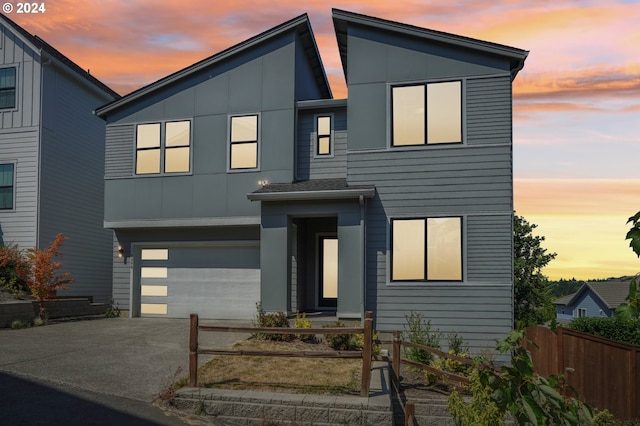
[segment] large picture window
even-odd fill
[[[391,223],[391,281],[462,281],[462,217],[440,217],[431,218],[393,219]]]
[[[244,116],[234,116],[230,118],[230,134],[229,157],[229,170],[256,169],[258,166],[258,115],[246,115]]]
[[[405,146],[462,142],[462,108],[461,81],[454,81],[392,87],[392,146]]]
[[[12,162],[8,164],[0,164],[0,210],[14,209],[14,192],[15,166]]]
[[[4,68],[0,69],[0,109],[4,109],[15,108],[16,104],[16,70],[15,66],[10,68]]]
[[[191,121],[176,121],[174,122],[139,124],[136,130],[136,168],[135,172],[137,175],[169,173],[186,173],[190,171]]]

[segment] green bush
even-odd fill
[[[403,339],[413,343],[428,346],[436,349],[440,349],[440,342],[443,336],[439,329],[432,333],[430,320],[425,320],[422,314],[412,311],[409,315],[405,315],[406,324],[403,333]],[[404,353],[406,358],[412,361],[428,365],[434,359],[433,354],[425,350],[403,346]]]
[[[329,346],[335,350],[351,350],[356,349],[356,345],[354,339],[354,335],[350,334],[325,334],[324,339],[328,342]],[[323,328],[335,328],[346,327],[346,325],[339,321],[332,323],[323,325]]]
[[[260,303],[256,303],[257,311],[257,320],[254,326],[261,327],[290,328],[289,320],[285,312],[272,313],[266,314],[262,308]],[[258,333],[253,335],[253,337],[264,340],[281,341],[291,341],[295,337],[291,334],[272,334]]]
[[[11,328],[14,329],[18,329],[29,328],[30,326],[31,325],[20,320],[14,320],[11,324]]]
[[[469,377],[468,391],[473,395],[471,399],[467,400],[456,391],[452,392],[447,400],[449,410],[457,426],[491,426],[504,424],[503,423],[506,412],[498,408],[497,404],[493,401],[492,396],[493,390],[488,386],[481,383],[478,370],[474,368]]]
[[[300,314],[299,312],[296,312],[296,316],[294,322],[294,328],[312,328],[312,321],[306,318],[306,314],[304,313]],[[304,342],[311,343],[315,343],[316,341],[315,335],[309,334],[297,334],[294,336]]]
[[[636,345],[640,345],[640,323],[638,319],[621,319],[616,317],[612,318],[606,317],[583,317],[574,319],[569,323],[568,328],[628,344]]]
[[[8,246],[0,245],[0,288],[1,288],[11,293],[16,299],[24,299],[29,293],[29,289],[25,281],[21,276],[18,269],[24,262],[23,257],[17,245],[12,245]]]

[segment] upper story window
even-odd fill
[[[392,146],[406,146],[449,143],[462,143],[462,110],[461,81],[454,81],[392,87]]]
[[[0,210],[13,209],[14,207],[14,176],[15,164],[10,163],[8,164],[0,164]]]
[[[331,125],[332,118],[329,114],[325,116],[317,116],[316,119],[316,156],[329,156],[333,153]]]
[[[136,134],[136,174],[186,173],[190,172],[190,159],[191,121],[171,121],[170,122],[141,124],[137,125]]]
[[[229,170],[246,170],[258,168],[259,134],[258,129],[259,123],[259,119],[258,115],[245,115],[241,116],[234,116],[230,117],[230,133],[229,156]]]
[[[0,69],[0,109],[4,109],[15,108],[16,104],[16,70],[15,66],[10,68],[4,68]]]
[[[431,218],[393,219],[391,223],[391,281],[462,281],[462,217],[440,217]]]

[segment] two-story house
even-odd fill
[[[22,249],[47,247],[59,232],[68,237],[62,249],[64,264],[62,270],[70,272],[76,282],[58,295],[73,295],[92,296],[96,302],[108,302],[112,293],[111,273],[112,232],[103,229],[104,177],[104,144],[105,122],[92,114],[95,108],[120,96],[40,38],[31,34],[5,16],[0,14],[0,244],[17,245]]]
[[[511,86],[528,53],[519,49],[333,9],[333,19],[349,97],[333,100],[307,15],[297,17],[104,106],[95,112],[107,121],[105,203],[105,227],[114,230],[114,298],[133,316],[187,317],[193,311],[206,318],[252,318],[258,301],[266,311],[304,312],[335,311],[338,317],[360,319],[365,310],[373,310],[378,330],[401,329],[410,311],[420,312],[443,332],[457,331],[477,349],[506,334],[513,324],[512,231],[513,204]]]

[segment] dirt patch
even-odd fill
[[[198,374],[198,386],[226,389],[268,391],[291,393],[359,395],[361,377],[362,361],[358,359],[346,359],[286,357],[247,356],[216,356],[200,368]],[[298,341],[288,342],[277,342],[254,340],[247,340],[236,343],[232,349],[239,350],[304,351],[334,351],[324,343],[312,344]]]

